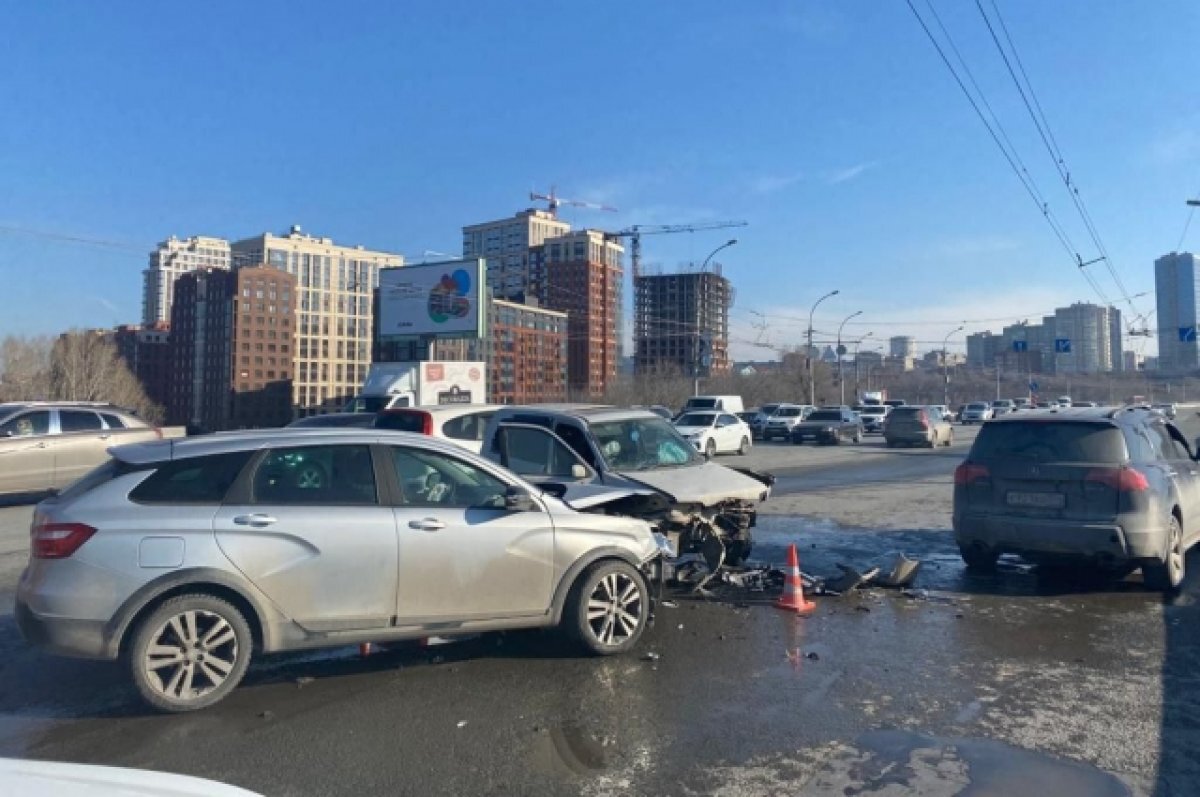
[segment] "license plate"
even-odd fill
[[[1065,496],[1060,493],[1036,492],[1021,492],[1009,491],[1006,498],[1008,505],[1042,508],[1062,508],[1065,504]]]

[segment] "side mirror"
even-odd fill
[[[571,473],[572,477],[578,480],[582,480],[588,477],[588,470],[581,463],[574,463],[571,468]]]
[[[505,509],[509,511],[518,512],[523,512],[534,511],[536,507],[535,503],[531,495],[521,487],[511,486],[507,490],[505,496]]]

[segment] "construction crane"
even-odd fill
[[[636,280],[641,274],[641,235],[668,234],[690,232],[748,226],[748,221],[714,221],[689,224],[657,225],[634,225],[621,231],[604,233],[606,240],[616,240],[627,238],[630,242],[631,266],[632,275]]]
[[[562,205],[613,212],[617,212],[617,208],[607,205],[564,198],[557,195],[555,186],[551,186],[550,192],[546,194],[530,191],[529,198],[533,201],[547,201],[547,211],[552,215],[556,215],[558,207]]]

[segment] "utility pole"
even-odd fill
[[[961,326],[948,333],[943,340],[942,353],[943,374],[944,382],[943,400],[944,405],[949,406],[949,379],[947,348],[949,337],[965,329],[965,326]]]
[[[843,374],[843,359],[846,351],[845,347],[842,343],[842,331],[846,323],[853,318],[862,314],[861,310],[846,317],[838,327],[836,352],[838,359],[838,379],[840,391],[840,404],[845,406],[845,394]]]
[[[854,342],[855,390],[856,402],[861,395],[859,359],[858,358],[860,344],[867,338],[872,336],[874,332],[869,332]]]
[[[815,406],[816,402],[815,395],[815,385],[813,365],[813,319],[815,311],[818,305],[826,299],[838,294],[840,291],[835,289],[829,293],[822,296],[813,304],[810,310],[810,314],[807,332],[806,369],[809,383],[809,404]]]

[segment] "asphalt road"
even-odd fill
[[[445,646],[360,656],[354,650],[272,657],[256,663],[242,688],[213,709],[187,716],[156,716],[140,708],[118,665],[51,659],[24,646],[8,613],[0,618],[0,754],[151,768],[216,778],[268,794],[884,794],[1089,795],[1188,795],[1200,792],[1200,640],[1200,556],[1188,560],[1193,574],[1181,596],[1167,602],[1143,588],[1136,574],[1117,584],[1080,581],[1010,562],[994,577],[967,576],[949,537],[949,516],[939,523],[891,531],[841,526],[817,516],[764,516],[756,556],[778,564],[788,543],[798,542],[805,571],[834,575],[838,561],[863,566],[897,549],[924,561],[913,594],[874,590],[851,597],[819,597],[817,614],[805,620],[775,609],[761,593],[729,591],[712,601],[676,594],[633,656],[604,660],[578,657],[550,633],[489,636]],[[815,491],[866,495],[910,479],[941,491],[964,451],[888,451],[873,443],[826,449],[759,447],[744,463],[777,471],[781,501]],[[0,598],[7,607],[23,557],[29,508],[0,508]],[[878,523],[891,520],[886,506],[880,506]]]

